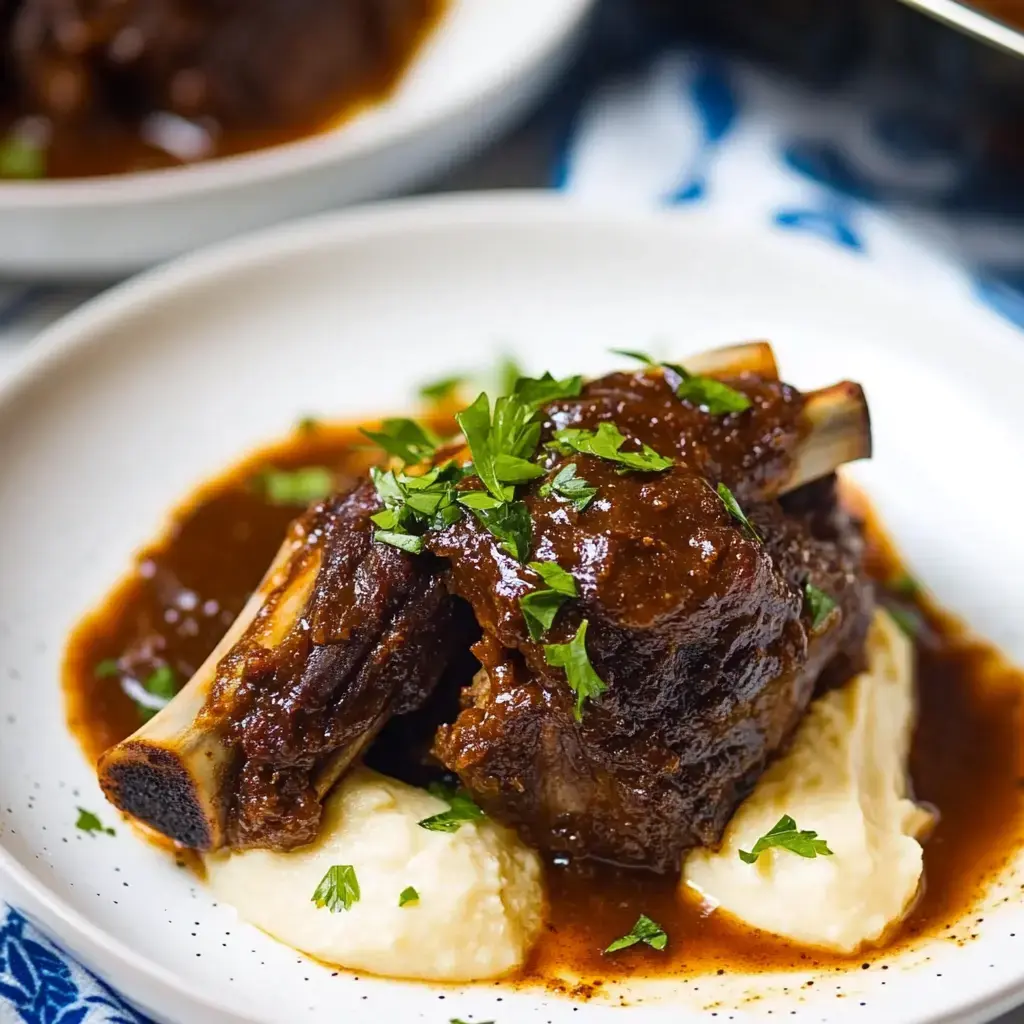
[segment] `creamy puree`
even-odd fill
[[[430,793],[359,767],[344,780],[325,803],[322,832],[314,844],[288,853],[254,850],[208,856],[206,863],[210,883],[218,898],[234,906],[241,916],[286,944],[329,963],[388,976],[443,981],[465,981],[503,976],[521,966],[540,932],[546,907],[540,859],[511,832],[488,820],[463,823],[456,833],[428,831],[417,822],[448,809],[448,805]],[[346,912],[317,907],[310,897],[333,865],[352,865],[359,883],[360,897]],[[420,899],[399,907],[399,895],[411,885]]]
[[[788,752],[769,768],[729,822],[720,850],[695,850],[684,861],[683,883],[717,908],[757,928],[809,945],[845,953],[882,940],[910,909],[920,888],[924,857],[919,839],[930,826],[932,815],[909,799],[907,779],[908,756],[915,715],[915,700],[912,645],[886,613],[878,611],[868,641],[869,670],[812,703]],[[752,865],[740,860],[739,849],[747,850],[784,815],[792,816],[800,829],[815,830],[835,854],[808,859],[783,849],[769,849]]]

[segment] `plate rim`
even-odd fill
[[[0,386],[0,409],[18,400],[23,392],[38,384],[56,364],[103,342],[109,331],[172,295],[193,287],[215,288],[222,279],[322,245],[349,245],[407,234],[470,227],[483,230],[615,229],[638,233],[667,232],[686,240],[689,234],[712,234],[768,256],[777,252],[789,267],[804,262],[894,296],[906,293],[907,285],[891,275],[879,275],[871,261],[839,249],[814,236],[792,236],[758,223],[754,227],[707,208],[603,209],[555,192],[509,190],[396,199],[316,216],[254,232],[216,244],[137,275],[92,299],[43,331]],[[168,988],[201,1007],[237,1021],[263,1021],[269,1018],[239,1016],[240,1011],[128,946],[75,909],[21,865],[0,838],[0,871],[53,920],[57,939],[71,934],[75,943],[99,950],[142,979]],[[1018,978],[979,998],[949,1005],[942,1013],[907,1017],[906,1024],[938,1024],[986,1020],[1024,1002],[1024,966]],[[1017,364],[1024,372],[1024,349],[1019,332],[979,305],[975,313],[990,320],[990,329],[971,343],[991,346],[994,356]],[[964,308],[944,295],[930,299],[929,314],[939,312],[969,322]]]
[[[442,123],[470,118],[474,108],[500,97],[534,69],[547,63],[587,21],[597,0],[547,0],[553,13],[547,32],[506,62],[493,62],[491,76],[458,94],[450,103],[436,104],[396,121],[370,122],[356,136],[348,131],[348,119],[331,129],[267,148],[176,167],[87,178],[0,182],[0,215],[8,211],[23,214],[36,210],[119,207],[156,201],[175,201],[229,189],[266,185],[298,173],[310,172],[352,161],[437,130]],[[433,37],[445,30],[445,22],[453,12],[445,10],[424,43],[429,46]],[[391,97],[387,96],[370,109],[385,109]]]

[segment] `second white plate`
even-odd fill
[[[391,97],[335,129],[294,143],[241,156],[160,171],[81,180],[0,182],[0,275],[41,278],[112,278],[235,234],[327,208],[391,194],[451,165],[509,125],[543,92],[563,66],[594,0],[450,0],[449,8]]]

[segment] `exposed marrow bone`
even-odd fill
[[[319,570],[319,557],[300,540],[289,538],[280,548],[263,580],[213,652],[170,703],[126,740],[102,754],[97,767],[99,781],[108,800],[119,809],[180,844],[197,849],[214,849],[224,844],[225,809],[222,799],[224,775],[230,768],[232,753],[217,730],[208,725],[202,713],[216,680],[220,663],[246,635],[269,647],[281,641],[305,607]]]
[[[842,465],[871,457],[872,441],[869,409],[861,386],[852,382],[843,382],[811,393],[806,396],[803,414],[806,426],[806,432],[796,452],[793,474],[787,482],[784,491],[792,491],[805,484],[829,475]]]
[[[186,847],[210,851],[227,843],[226,824],[230,794],[229,778],[236,755],[218,723],[218,706],[207,704],[215,682],[222,683],[217,701],[231,697],[222,680],[233,671],[230,656],[241,640],[271,649],[283,640],[306,609],[321,567],[321,551],[303,540],[289,539],[279,552],[261,584],[215,650],[181,692],[161,711],[129,738],[105,753],[97,764],[100,781],[108,800],[123,812]],[[806,430],[795,457],[795,470],[779,490],[783,494],[830,473],[845,463],[871,455],[870,425],[864,394],[857,384],[844,383],[809,394],[804,409]],[[764,341],[735,345],[688,357],[685,365],[692,373],[730,377],[749,372],[770,380],[779,378],[771,346]],[[321,798],[362,754],[392,712],[387,706],[354,741],[326,756],[313,775],[314,790]]]
[[[684,364],[689,372],[705,376],[718,376],[729,377],[747,373],[756,375],[768,380],[777,380],[779,375],[777,365],[771,344],[765,341],[758,341],[736,344],[710,350],[687,357]]]

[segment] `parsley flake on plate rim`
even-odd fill
[[[101,834],[112,836],[116,834],[113,828],[104,826],[99,817],[95,814],[81,807],[78,807],[78,817],[75,824],[76,829],[92,835]]]

